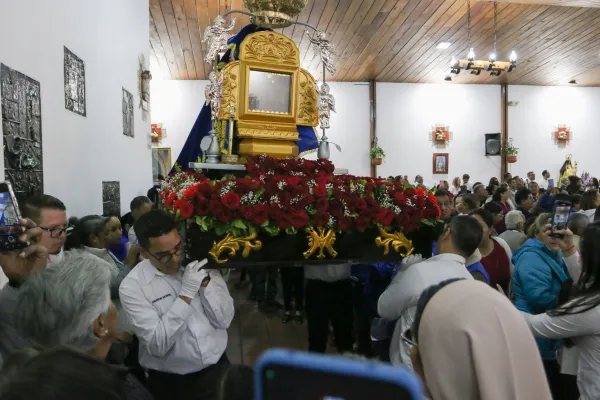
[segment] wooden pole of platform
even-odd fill
[[[376,82],[372,79],[369,83],[370,117],[370,135],[368,147],[369,152],[377,135],[376,128]],[[377,167],[371,163],[371,178],[377,178]],[[370,154],[369,159],[370,161]]]
[[[505,82],[501,86],[501,147],[503,148],[508,142],[508,86]],[[505,173],[508,172],[508,167],[507,158],[505,154],[501,154],[501,171],[500,182],[503,182]]]

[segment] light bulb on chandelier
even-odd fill
[[[496,55],[495,53],[491,53],[488,60],[492,63],[494,63],[496,60]]]
[[[473,61],[475,58],[475,53],[473,48],[470,48],[470,50],[468,54],[467,58],[469,61]]]
[[[513,50],[510,55],[509,59],[511,63],[516,63],[517,59],[517,55],[515,51]]]

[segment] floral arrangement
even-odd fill
[[[407,187],[388,180],[332,175],[334,167],[328,160],[313,161],[298,159],[279,160],[262,156],[250,160],[246,165],[249,175],[243,178],[225,178],[219,181],[211,181],[200,174],[189,172],[179,172],[167,178],[163,184],[160,196],[164,209],[182,219],[192,219],[205,231],[214,230],[218,236],[232,233],[235,237],[262,231],[274,237],[282,232],[293,234],[304,228],[321,227],[339,231],[353,230],[362,231],[378,226],[408,233],[416,231],[421,224],[431,225],[441,216],[436,197],[424,189]]]
[[[581,175],[582,182],[584,186],[588,186],[590,183],[592,179],[592,178],[588,172],[583,172],[582,177]]]

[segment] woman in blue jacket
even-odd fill
[[[551,221],[551,214],[541,214],[532,225],[529,232],[530,239],[517,251],[513,257],[514,270],[513,275],[513,289],[515,305],[521,311],[534,315],[544,313],[548,310],[555,308],[558,304],[558,296],[564,284],[571,279],[557,240],[549,236],[546,227]],[[541,354],[551,390],[555,399],[560,397],[560,367],[557,361],[556,352],[560,346],[560,342],[556,340],[535,338]]]

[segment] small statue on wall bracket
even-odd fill
[[[150,105],[150,82],[152,79],[152,75],[149,69],[143,53],[139,58],[138,79],[138,92],[140,99],[140,105],[138,107],[142,109],[142,117],[145,122],[147,118]]]

